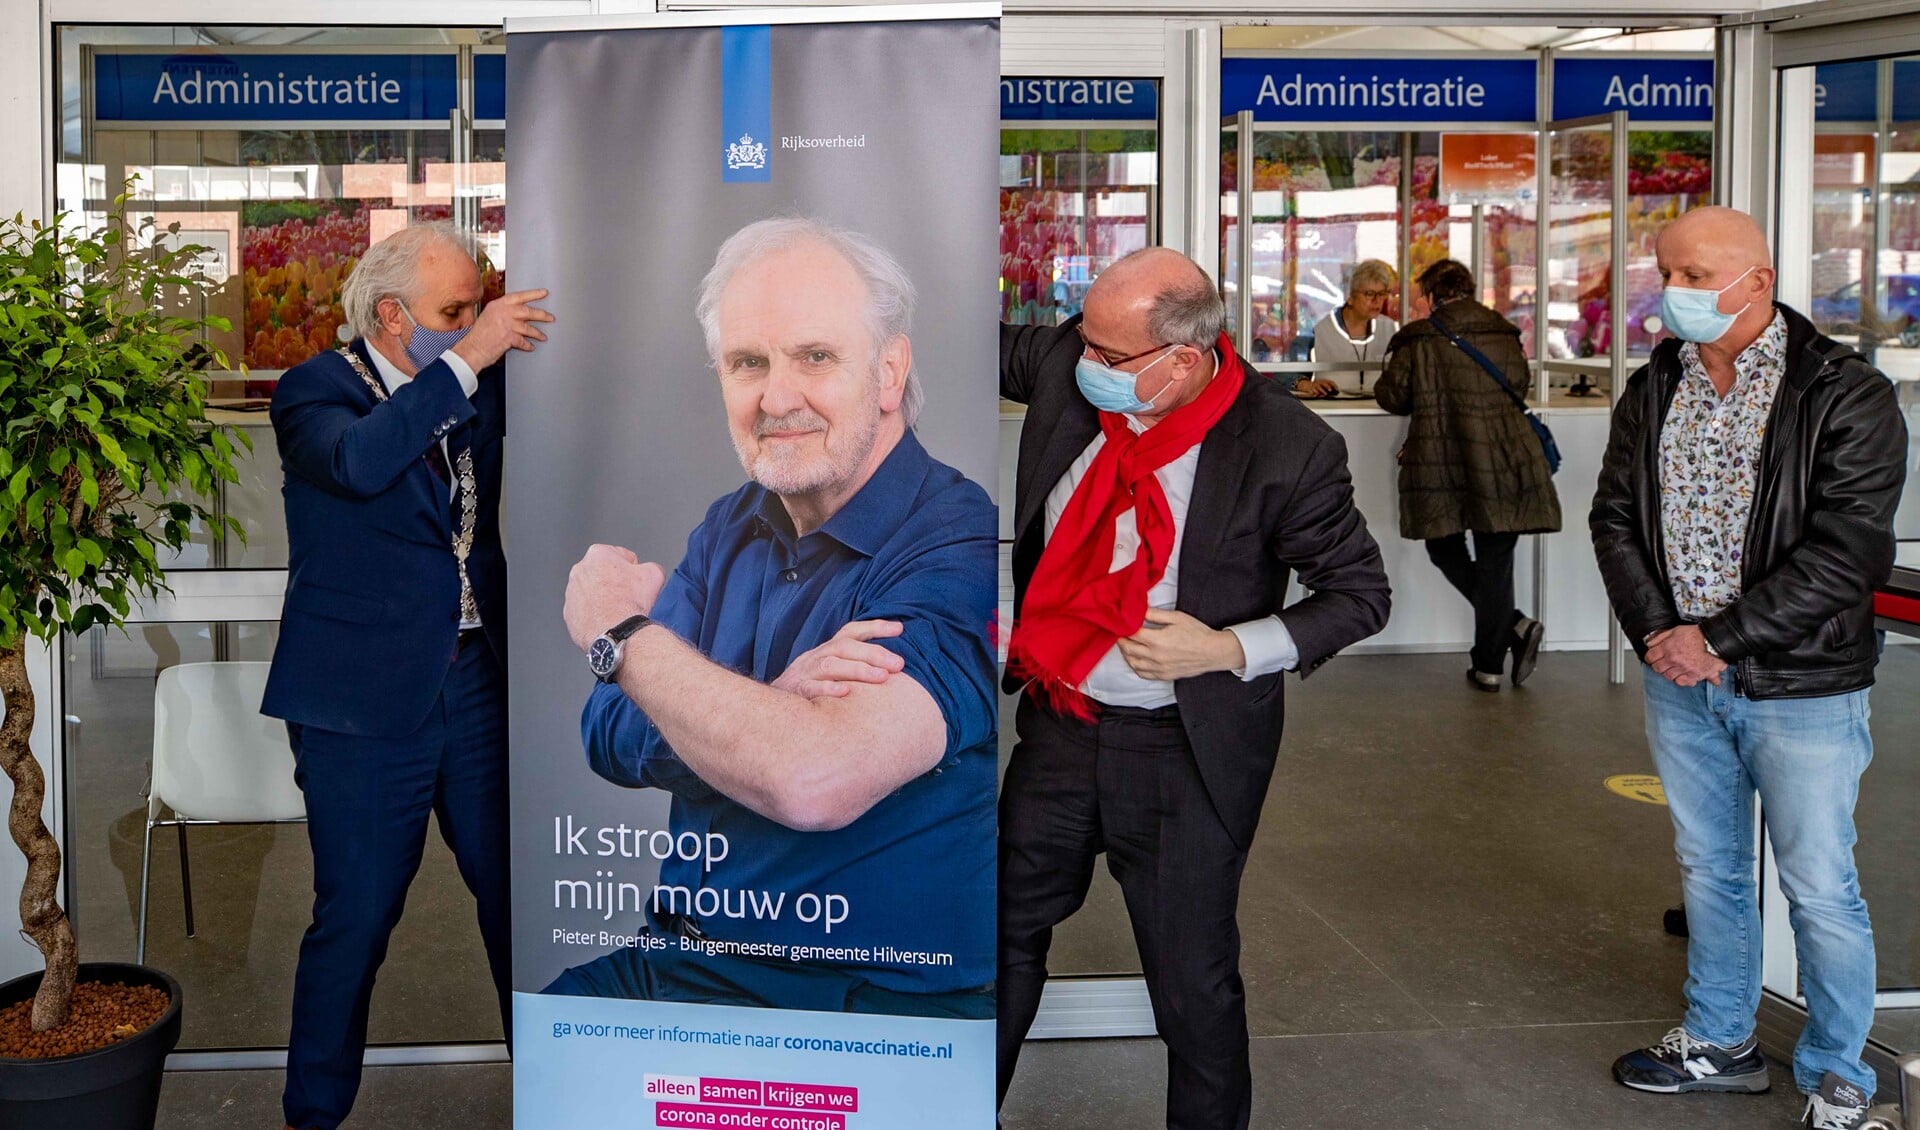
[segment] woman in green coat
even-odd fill
[[[1411,416],[1407,440],[1399,455],[1399,512],[1402,537],[1424,540],[1431,560],[1474,607],[1476,631],[1468,680],[1478,690],[1497,692],[1510,655],[1512,684],[1519,686],[1533,672],[1545,631],[1541,623],[1514,608],[1513,557],[1519,535],[1559,531],[1562,513],[1544,452],[1525,417],[1496,380],[1472,356],[1452,343],[1447,330],[1473,345],[1522,392],[1530,383],[1519,330],[1504,317],[1475,300],[1472,273],[1458,261],[1446,260],[1426,268],[1417,278],[1416,311],[1424,306],[1428,315],[1403,327],[1391,341],[1386,367],[1375,388],[1378,404],[1388,412]]]

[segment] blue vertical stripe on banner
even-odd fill
[[[726,183],[770,182],[771,120],[771,35],[769,26],[722,27],[722,179]]]

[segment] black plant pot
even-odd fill
[[[79,970],[79,981],[154,986],[169,993],[169,1006],[158,1022],[130,1038],[86,1053],[50,1059],[0,1058],[0,1130],[150,1130],[154,1125],[165,1060],[178,1042],[181,1028],[182,991],[178,983],[168,974],[139,965],[116,963],[83,963]],[[31,997],[43,976],[35,972],[0,985],[0,1009]]]

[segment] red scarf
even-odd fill
[[[1105,441],[1074,491],[1039,559],[1009,644],[1009,668],[1046,705],[1059,713],[1090,720],[1094,707],[1077,688],[1119,639],[1136,634],[1145,622],[1149,591],[1166,573],[1176,534],[1171,508],[1155,472],[1192,449],[1223,416],[1241,391],[1245,374],[1226,334],[1216,344],[1220,360],[1215,377],[1194,401],[1176,409],[1143,433],[1135,434],[1122,413],[1099,413]],[[1141,547],[1130,564],[1113,571],[1117,518],[1133,509]]]

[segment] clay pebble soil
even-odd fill
[[[100,1048],[137,1034],[158,1021],[169,1006],[167,993],[158,987],[84,982],[76,985],[67,1022],[49,1031],[33,1032],[30,1023],[31,997],[0,1011],[0,1058],[37,1059],[74,1055]]]

